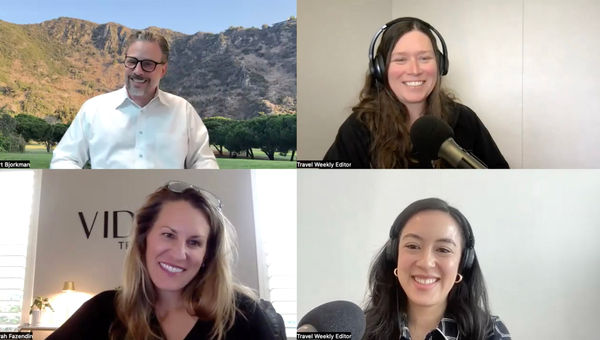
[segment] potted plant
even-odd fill
[[[48,308],[54,311],[53,307],[52,307],[47,298],[43,298],[39,296],[36,296],[30,308],[29,314],[33,316],[31,322],[32,326],[36,326],[40,325],[42,318],[42,313]]]

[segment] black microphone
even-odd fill
[[[461,147],[453,140],[454,134],[452,128],[444,121],[432,115],[424,115],[415,121],[410,129],[411,140],[415,150],[421,159],[432,160],[440,158],[445,159],[453,168],[476,169],[487,169],[486,165]]]
[[[302,318],[299,323],[298,332],[351,332],[352,339],[361,339],[364,334],[366,326],[366,322],[364,313],[360,307],[351,302],[338,300],[323,304],[313,309]]]

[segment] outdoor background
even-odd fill
[[[295,1],[225,1],[215,4],[207,2],[175,1],[166,6],[158,1],[149,1],[142,4],[125,4],[114,1],[94,1],[83,3],[61,0],[50,4],[42,1],[28,1],[6,4],[0,14],[0,159],[30,159],[33,167],[47,167],[52,149],[60,139],[84,101],[96,95],[112,91],[123,86],[124,68],[122,64],[125,40],[133,30],[147,28],[166,37],[170,45],[169,69],[160,86],[162,90],[184,97],[193,105],[208,127],[212,146],[222,168],[295,167],[296,133],[296,27]],[[139,11],[140,15],[131,15],[131,11]]]

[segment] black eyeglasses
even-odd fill
[[[158,64],[164,64],[167,62],[156,62],[152,60],[148,59],[140,60],[134,57],[132,57],[126,56],[124,63],[125,67],[130,69],[134,69],[136,68],[138,63],[141,63],[142,70],[146,72],[153,72]]]
[[[220,211],[222,211],[223,205],[220,199],[214,194],[209,191],[200,188],[194,185],[181,181],[170,181],[164,186],[169,190],[173,192],[179,193],[183,193],[185,190],[192,189],[196,191],[202,195],[209,200],[211,204],[212,204]]]

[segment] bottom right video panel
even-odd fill
[[[298,170],[298,339],[305,332],[351,333],[353,339],[376,339],[423,338],[432,333],[441,333],[448,338],[514,339],[585,338],[595,331],[597,307],[600,303],[600,171],[591,170],[471,171],[417,171]]]

